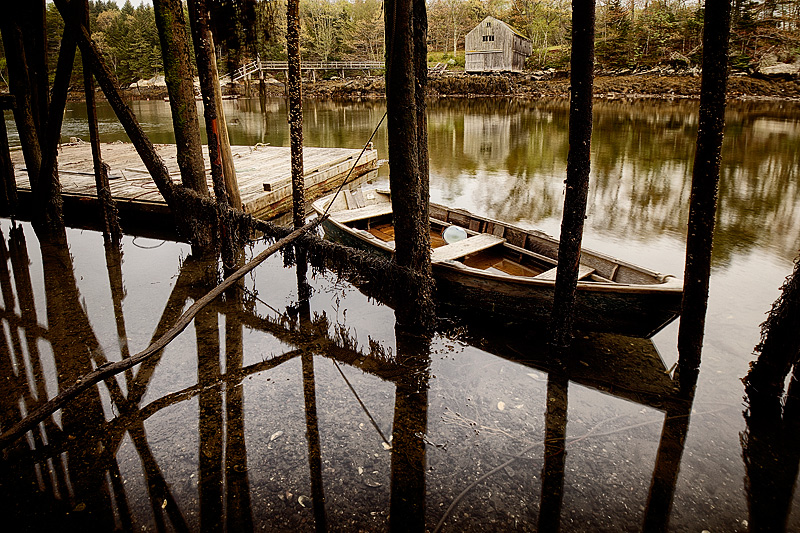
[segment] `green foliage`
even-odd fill
[[[800,59],[800,2],[796,0],[788,0],[780,2],[773,0],[767,0],[760,2],[753,0],[740,0],[734,3],[732,17],[731,54],[739,68],[747,69],[778,61],[791,63]]]
[[[599,68],[628,68],[667,65],[684,68],[699,65],[702,58],[701,42],[704,13],[702,5],[678,0],[661,0],[646,2],[631,0],[602,0],[597,4],[596,57]],[[464,36],[489,14],[501,19],[528,36],[533,43],[533,53],[525,65],[530,69],[569,68],[571,3],[567,0],[428,0],[429,36],[429,63],[448,63],[451,69],[464,68]],[[302,53],[305,60],[384,59],[383,5],[381,0],[301,0]],[[90,32],[122,85],[163,73],[163,64],[152,5],[129,0],[121,8],[112,0],[89,1]],[[800,58],[800,0],[737,0],[734,4],[731,46],[731,64],[734,69],[750,69],[758,64],[779,61],[792,62]],[[214,24],[215,31],[224,26],[230,35],[214,39],[222,56],[221,71],[234,68],[257,55],[266,60],[285,60],[286,9],[285,0],[207,0],[228,15]],[[48,68],[54,73],[64,25],[54,4],[47,3]],[[81,86],[82,68],[78,56],[73,74],[72,86]],[[3,53],[0,47],[0,84],[6,85],[7,75]]]
[[[427,60],[430,67],[438,63],[448,64],[448,70],[463,70],[465,66],[465,55],[464,51],[459,51],[454,57],[452,52],[445,52],[433,51],[428,53]]]

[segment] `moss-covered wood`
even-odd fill
[[[167,84],[176,143],[178,147],[178,163],[181,170],[181,179],[185,186],[201,194],[208,194],[202,154],[199,124],[194,96],[193,73],[191,67],[191,59],[182,2],[178,0],[154,0],[155,21],[159,32],[164,68],[165,80]]]
[[[293,223],[296,228],[302,226],[305,215],[305,201],[302,148],[303,144],[302,81],[300,50],[300,23],[299,0],[288,0],[287,7],[287,45],[288,67],[287,93],[288,99],[288,119],[290,130],[291,166],[293,201]]]
[[[425,10],[414,5],[420,0],[390,0],[385,3],[387,126],[389,141],[389,159],[396,242],[395,261],[413,275],[404,283],[399,283],[395,289],[398,305],[396,313],[398,323],[409,328],[423,331],[432,329],[436,317],[432,298],[433,284],[431,273],[428,206],[427,141],[420,134],[420,114],[424,114],[424,109],[418,109],[417,90],[424,94],[425,77],[418,78],[417,74],[422,67],[419,63],[425,51],[420,37],[427,25]]]

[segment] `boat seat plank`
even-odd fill
[[[557,267],[554,267],[534,277],[533,279],[546,280],[551,280],[551,281],[556,279]],[[581,264],[579,267],[578,280],[584,279],[589,276],[595,272],[594,268]]]
[[[392,213],[392,207],[391,203],[383,203],[365,206],[361,208],[351,209],[333,213],[330,215],[331,219],[341,223],[347,223],[385,215]]]
[[[460,241],[435,248],[432,252],[431,258],[432,262],[439,262],[458,259],[470,254],[484,250],[503,243],[505,239],[489,234],[479,234]]]

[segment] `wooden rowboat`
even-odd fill
[[[431,257],[438,301],[468,311],[487,312],[520,320],[546,320],[552,308],[559,240],[539,231],[523,229],[498,221],[473,215],[465,211],[430,203]],[[579,330],[612,332],[643,337],[650,337],[675,318],[680,312],[683,282],[673,276],[660,274],[591,250],[582,249],[575,305],[575,325]],[[320,215],[327,209],[330,216],[322,223],[327,238],[355,247],[390,256],[394,253],[394,232],[389,192],[365,188],[324,197],[314,202],[313,209]],[[467,238],[448,244],[441,235],[450,225],[465,229]]]

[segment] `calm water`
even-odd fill
[[[742,379],[747,373],[762,322],[800,247],[800,107],[773,103],[729,106],[705,348],[696,395],[689,406],[670,393],[669,372],[676,359],[677,322],[648,341],[602,336],[582,336],[567,373],[554,369],[539,337],[497,324],[457,325],[424,346],[394,334],[394,311],[367,300],[355,287],[318,273],[308,311],[297,305],[296,274],[277,257],[258,268],[242,288],[199,317],[156,360],[91,391],[29,434],[2,463],[2,502],[11,523],[28,521],[29,529],[135,530],[309,530],[322,523],[332,530],[385,530],[392,526],[424,525],[429,530],[544,530],[559,522],[563,530],[639,531],[647,518],[677,531],[743,531],[759,523],[758,510],[792,530],[800,529],[800,505],[792,492],[798,465],[794,454],[773,454],[755,419],[745,420]],[[29,226],[2,221],[2,376],[7,383],[1,420],[15,420],[95,366],[139,351],[206,288],[203,279],[216,277],[216,267],[196,262],[186,245],[127,237],[120,255],[105,251],[98,233],[70,230],[70,253],[40,247]],[[697,107],[692,103],[597,103],[586,245],[661,271],[681,274]],[[455,100],[430,103],[431,190],[432,200],[558,234],[567,149],[567,103],[559,101]],[[306,145],[361,147],[384,112],[382,103],[306,102]],[[251,101],[226,102],[233,144],[289,145],[284,102],[273,100],[266,118]],[[171,142],[168,105],[154,101],[133,104],[153,142]],[[64,136],[84,136],[80,106],[72,105],[65,118]],[[105,140],[126,139],[109,110],[100,110]],[[380,154],[387,154],[384,130],[375,137]],[[787,432],[781,445],[797,448],[797,436]]]

